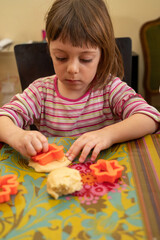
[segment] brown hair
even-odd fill
[[[48,44],[51,40],[55,40],[59,38],[64,42],[66,40],[70,40],[73,46],[82,46],[82,44],[90,45],[94,47],[98,46],[101,50],[101,57],[95,78],[91,84],[95,89],[100,88],[104,86],[113,76],[117,76],[122,79],[124,75],[123,63],[121,55],[115,41],[114,33],[112,23],[106,6],[103,0],[56,0],[53,4],[47,15],[46,20],[46,36],[48,40]]]

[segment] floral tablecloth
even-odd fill
[[[151,239],[156,240],[160,239],[160,156],[160,135],[154,134],[138,140],[115,145],[107,150],[101,152],[97,159],[103,158],[108,161],[115,159],[124,167],[122,178],[118,180],[113,184],[109,183],[97,183],[95,178],[92,175],[89,166],[91,162],[89,157],[85,163],[79,163],[77,158],[69,167],[74,168],[79,170],[82,176],[83,186],[82,190],[71,195],[63,196],[56,200],[49,196],[46,190],[46,185],[47,173],[36,173],[31,167],[28,167],[27,160],[6,144],[0,144],[0,175],[3,176],[7,174],[17,174],[19,183],[18,193],[11,196],[11,200],[6,203],[0,203],[0,239],[13,240],[43,240],[87,240],[91,239],[110,240],[117,239],[128,240]],[[54,142],[59,145],[63,145],[66,152],[69,148],[75,139],[73,138],[48,138],[49,143]]]

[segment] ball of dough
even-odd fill
[[[59,196],[70,194],[76,191],[78,191],[82,189],[82,185],[81,176],[78,170],[69,168],[67,167],[63,167],[54,170],[50,172],[47,178],[47,191],[53,198],[58,199]]]

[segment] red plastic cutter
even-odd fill
[[[90,169],[92,170],[92,174],[96,177],[98,183],[107,182],[114,183],[116,179],[120,178],[124,169],[124,167],[120,165],[119,165],[117,160],[112,160],[108,161],[103,159],[99,159],[97,162],[97,163],[90,165]]]
[[[17,180],[17,176],[13,174],[9,175],[1,176],[0,179],[0,203],[3,203],[10,200],[10,195],[16,195],[18,190],[17,190],[19,183]]]
[[[40,153],[35,156],[32,157],[32,160],[39,163],[41,165],[45,165],[55,160],[59,160],[64,157],[63,147],[64,148],[61,144],[61,146],[58,146],[54,143],[50,144],[49,143],[49,148],[48,152],[44,153]]]

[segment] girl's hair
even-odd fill
[[[122,79],[124,75],[123,63],[121,55],[115,41],[114,33],[112,23],[106,6],[103,0],[56,0],[53,4],[47,15],[46,20],[46,35],[49,44],[52,40],[60,39],[63,43],[68,39],[72,44],[74,46],[81,47],[84,43],[87,46],[97,47],[98,46],[101,50],[101,59],[100,59],[96,75],[94,79],[90,85],[96,89],[104,87],[112,77],[117,76]]]

